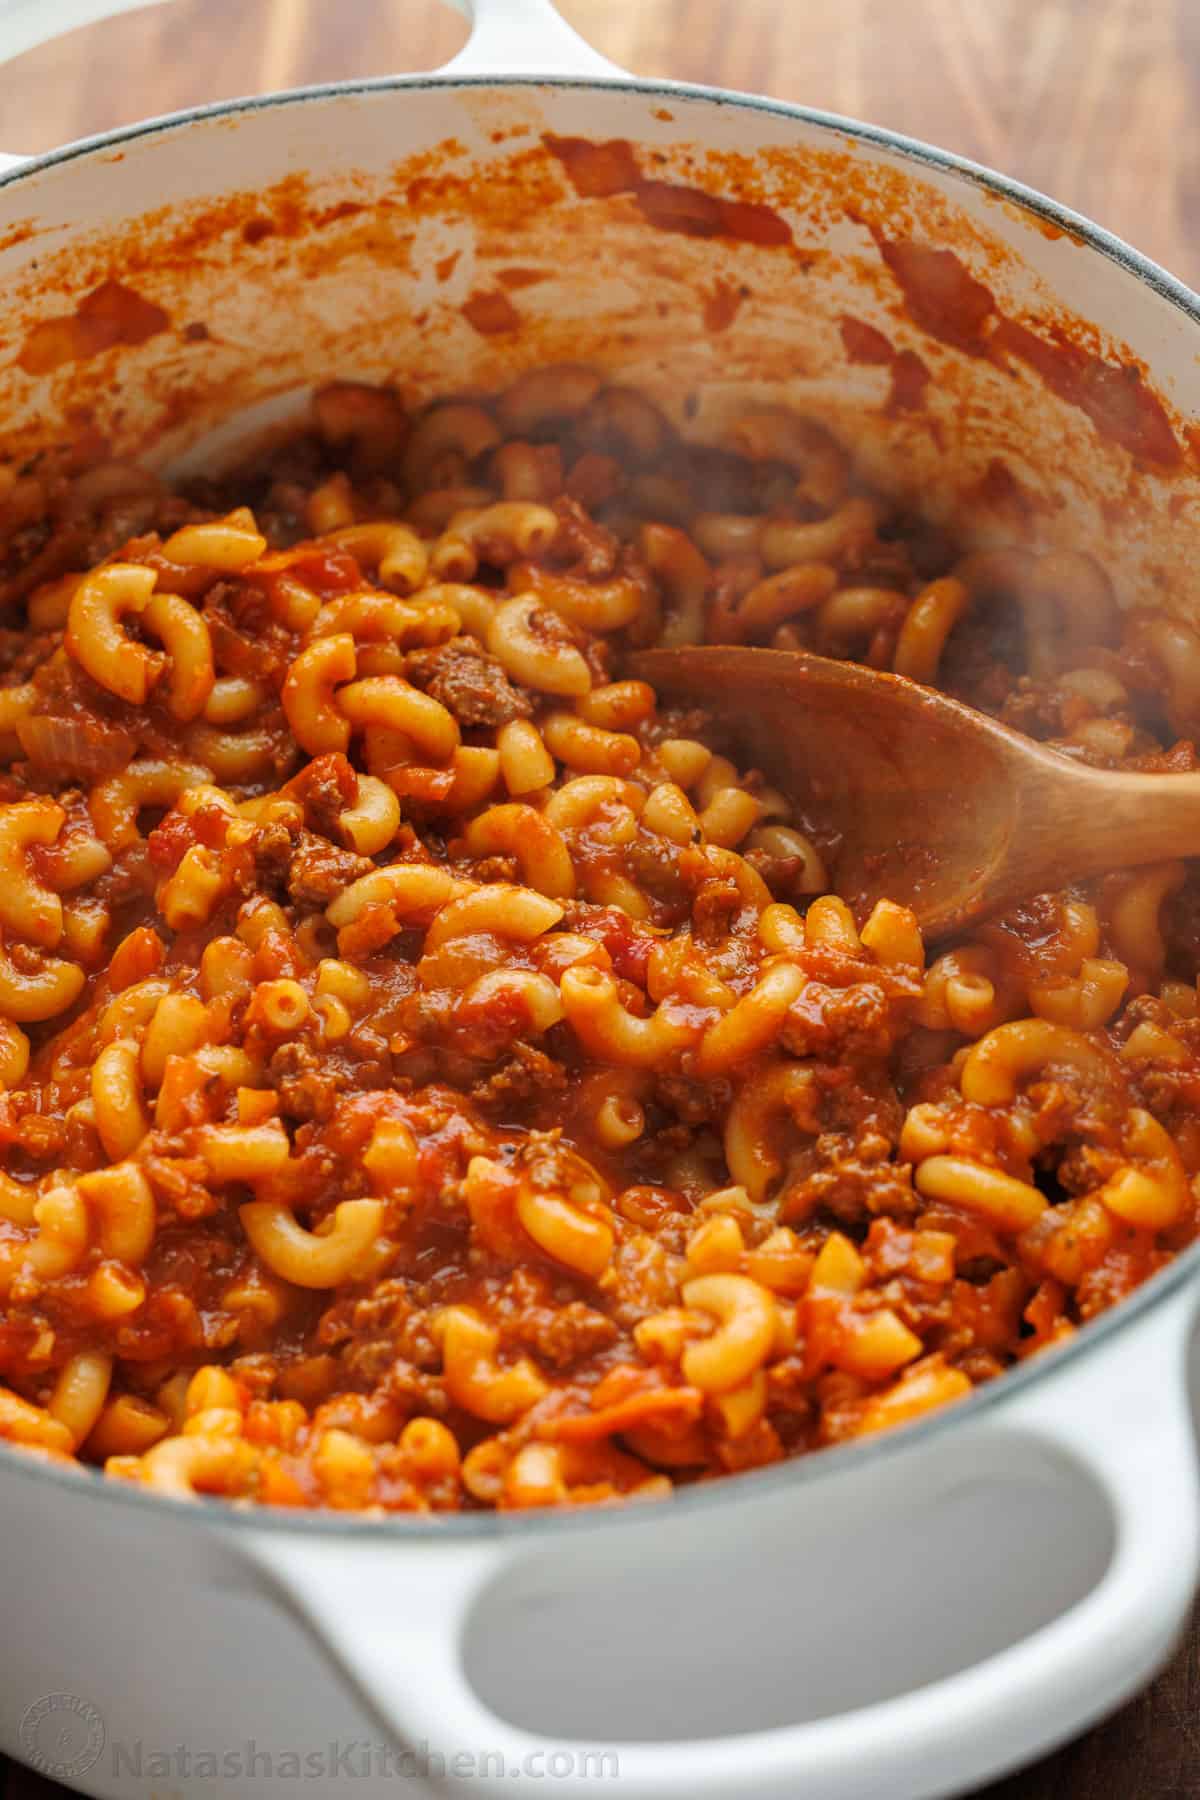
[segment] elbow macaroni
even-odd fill
[[[1065,1337],[1195,1238],[1200,1184],[1200,936],[1194,874],[1175,861],[1029,903],[958,942],[926,947],[913,913],[884,899],[865,916],[838,893],[838,820],[805,815],[696,715],[664,708],[623,659],[649,641],[772,644],[860,658],[914,681],[943,681],[1077,755],[1117,762],[1200,724],[1200,638],[1187,622],[1121,611],[1100,565],[1063,547],[959,552],[870,490],[825,428],[781,407],[736,418],[715,457],[694,454],[650,397],[574,363],[524,372],[496,399],[443,399],[412,417],[392,392],[338,382],[316,396],[313,440],[258,517],[235,494],[210,518],[125,464],[102,465],[47,496],[86,553],[26,602],[29,636],[0,698],[0,1440],[93,1465],[163,1496],[390,1512],[582,1504],[640,1495],[903,1424]],[[105,505],[132,497],[150,526],[113,554]],[[1010,608],[1016,672],[992,651],[996,607]]]

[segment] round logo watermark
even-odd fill
[[[99,1712],[89,1701],[71,1693],[57,1692],[43,1696],[27,1707],[20,1721],[19,1732],[23,1752],[29,1764],[45,1775],[62,1780],[78,1778],[92,1768],[102,1753],[106,1739],[105,1724]]]

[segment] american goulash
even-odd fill
[[[1181,623],[1119,607],[1103,568],[1081,553],[1010,548],[969,554],[864,486],[828,432],[782,410],[746,416],[719,446],[684,445],[646,397],[583,366],[534,371],[488,402],[453,398],[410,417],[394,393],[338,382],[316,395],[312,430],[231,479],[174,494],[140,468],[65,452],[6,474],[0,497],[0,1126],[0,1439],[164,1494],[385,1512],[550,1506],[645,1497],[887,1428],[954,1401],[1118,1302],[1195,1237],[1200,1157],[1200,884],[1180,862],[1049,895],[929,952],[910,912],[885,900],[860,918],[837,896],[837,827],[806,820],[698,714],[666,710],[622,665],[631,647],[704,641],[807,647],[935,683],[1071,754],[1110,767],[1193,769],[1200,718],[1200,638]]]

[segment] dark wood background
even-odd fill
[[[1200,0],[561,0],[562,13],[604,53],[633,72],[735,87],[827,108],[927,138],[1010,173],[1095,218],[1193,284],[1200,284]],[[313,82],[437,67],[465,41],[466,23],[435,0],[175,0],[83,31],[0,69],[0,146],[10,151],[40,151],[72,138],[205,101]],[[1112,1719],[1035,1768],[992,1787],[979,1800],[1195,1800],[1200,1794],[1200,1628],[1153,1687]],[[2,1800],[46,1800],[65,1791],[15,1768],[0,1761]]]

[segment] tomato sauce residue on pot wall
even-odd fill
[[[877,225],[870,226],[881,256],[901,289],[910,319],[927,335],[968,355],[1002,360],[1004,353],[1022,360],[1056,396],[1086,413],[1099,433],[1118,444],[1139,460],[1169,469],[1182,461],[1182,452],[1163,405],[1135,365],[1110,362],[1064,337],[1046,338],[1001,313],[991,289],[970,273],[954,250],[885,236]],[[726,200],[685,184],[655,180],[646,177],[630,142],[560,137],[546,134],[546,147],[562,164],[578,196],[589,200],[631,194],[647,222],[658,229],[705,237],[724,237],[765,245],[793,245],[795,235],[777,210],[760,202]],[[888,411],[917,411],[923,402],[930,371],[913,350],[897,351],[877,329],[853,320],[843,334],[850,360],[884,363],[893,371]],[[721,329],[709,306],[704,319],[710,329]],[[863,334],[869,330],[879,342],[864,349]]]
[[[170,327],[167,311],[130,288],[112,279],[91,290],[79,303],[73,312],[42,321],[27,334],[17,360],[21,368],[31,374],[45,374],[69,362],[85,361],[116,345],[138,345]]]
[[[1184,456],[1160,398],[1145,384],[1141,370],[1132,364],[1113,364],[1059,334],[1055,341],[1002,314],[989,287],[971,276],[955,252],[903,240],[891,241],[871,227],[881,255],[901,289],[910,318],[926,333],[967,354],[1002,360],[1005,354],[1019,358],[1061,399],[1085,412],[1101,435],[1124,447],[1134,458],[1166,468],[1176,467]]]
[[[996,309],[993,295],[985,285],[971,276],[953,251],[906,240],[888,241],[875,226],[871,228],[881,256],[902,290],[910,317],[927,334],[969,355],[985,355],[987,350],[985,329]]]
[[[1060,399],[1084,411],[1097,431],[1140,461],[1165,470],[1177,466],[1184,456],[1163,404],[1134,363],[1114,363],[1071,341],[1061,329],[1046,337],[1001,312],[992,289],[970,272],[954,249],[887,235],[877,222],[866,222],[885,264],[901,290],[908,317],[924,334],[966,355],[1004,363],[1005,355],[1019,359]],[[647,177],[634,147],[625,139],[595,140],[544,134],[546,149],[561,163],[577,195],[584,200],[631,196],[646,222],[657,229],[701,238],[724,238],[760,246],[796,248],[793,229],[776,208],[758,200],[729,200],[688,184]],[[931,371],[913,349],[897,350],[877,328],[852,319],[841,327],[849,360],[888,365],[893,376],[887,411],[912,412],[921,409]],[[722,305],[707,301],[703,318],[709,331],[723,328]]]
[[[563,138],[547,134],[543,140],[547,148],[562,164],[578,195],[583,198],[606,198],[629,192],[646,221],[657,229],[700,238],[722,238],[763,246],[791,246],[794,240],[791,227],[774,208],[760,202],[720,198],[692,185],[649,178],[643,174],[631,145],[625,140],[594,141],[582,138]]]
[[[706,330],[711,334],[717,334],[728,329],[733,323],[743,303],[750,296],[750,291],[746,286],[718,277],[710,291],[704,295],[702,315]]]
[[[1019,357],[1035,370],[1053,394],[1086,412],[1100,434],[1122,445],[1134,457],[1169,468],[1180,465],[1184,456],[1161,401],[1144,382],[1141,372],[1135,365],[1114,365],[1064,339],[1057,343],[1039,337],[1017,322],[999,315],[993,342],[997,348]]]
[[[888,337],[874,326],[851,315],[843,314],[839,320],[839,329],[849,362],[887,367],[891,374],[891,388],[886,406],[889,413],[920,410],[932,372],[912,349],[898,351]]]
[[[521,324],[521,316],[503,291],[495,290],[476,290],[462,303],[460,311],[477,332],[485,336],[516,330]]]

